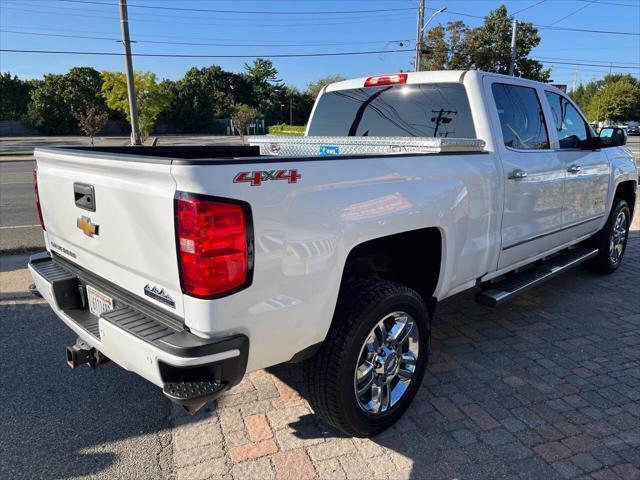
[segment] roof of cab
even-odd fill
[[[410,72],[402,72],[407,74],[407,79],[406,84],[448,83],[463,83],[465,76],[469,77],[473,76],[484,77],[489,76],[512,81],[517,79],[517,83],[525,83],[533,85],[544,85],[545,88],[556,89],[553,85],[527,79],[477,70],[451,70],[449,71],[432,71]],[[360,88],[364,87],[365,81],[369,78],[377,76],[384,76],[385,74],[380,74],[341,81],[330,84],[324,88],[323,92],[328,92],[340,90]]]
[[[410,72],[403,72],[408,74],[406,84],[427,83],[457,83],[461,82],[466,71],[455,70],[449,71],[432,71]],[[327,92],[347,89],[362,88],[366,80],[372,76],[369,76],[332,83],[325,88]],[[371,75],[373,76],[383,76],[382,75]]]

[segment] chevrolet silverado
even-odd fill
[[[420,385],[427,363],[432,320],[438,301],[474,287],[477,301],[492,308],[579,263],[601,274],[613,273],[622,261],[636,198],[638,175],[622,129],[606,127],[597,137],[571,98],[548,84],[476,71],[446,71],[383,75],[338,82],[325,87],[317,98],[304,138],[253,138],[254,145],[37,148],[34,184],[47,251],[30,258],[34,287],[79,339],[66,350],[68,364],[96,366],[110,360],[156,384],[168,398],[193,412],[241,380],[246,372],[286,362],[303,362],[310,404],[326,421],[350,435],[371,436],[393,424],[407,408]]]

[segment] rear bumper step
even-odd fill
[[[152,305],[141,305],[139,300],[134,302],[116,286],[67,261],[44,252],[31,257],[28,265],[34,280],[34,287],[51,306],[55,313],[79,336],[80,342],[67,350],[67,360],[74,366],[96,363],[96,359],[107,357],[124,368],[135,372],[162,388],[167,397],[193,413],[225,390],[240,382],[245,372],[248,358],[249,341],[247,336],[239,334],[207,339],[196,336],[185,329],[181,322],[167,316]],[[86,287],[87,283],[112,297],[115,308],[96,317],[89,312],[86,299]]]
[[[497,282],[485,284],[483,291],[477,293],[475,298],[477,302],[487,306],[495,307],[512,299],[519,294],[579,265],[597,255],[598,250],[590,248],[575,248],[520,272],[512,274]]]

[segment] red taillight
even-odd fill
[[[364,85],[366,87],[386,85],[395,84],[404,84],[407,82],[408,74],[406,73],[400,73],[396,74],[393,74],[377,76],[367,78]]]
[[[33,178],[35,197],[36,208],[40,223],[43,230],[46,230],[44,223],[39,196],[38,185],[37,174],[37,170],[33,170]]]
[[[199,297],[211,297],[228,293],[247,284],[249,280],[251,256],[248,231],[248,208],[236,203],[229,203],[205,197],[179,193],[176,198],[176,226],[177,244],[181,274],[182,289],[187,294]]]

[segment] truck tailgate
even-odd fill
[[[49,249],[54,253],[138,296],[172,313],[183,316],[183,307],[176,251],[174,223],[174,199],[176,187],[170,172],[170,161],[140,157],[138,161],[130,156],[122,157],[113,154],[97,155],[84,155],[82,150],[36,149],[38,190]]]

